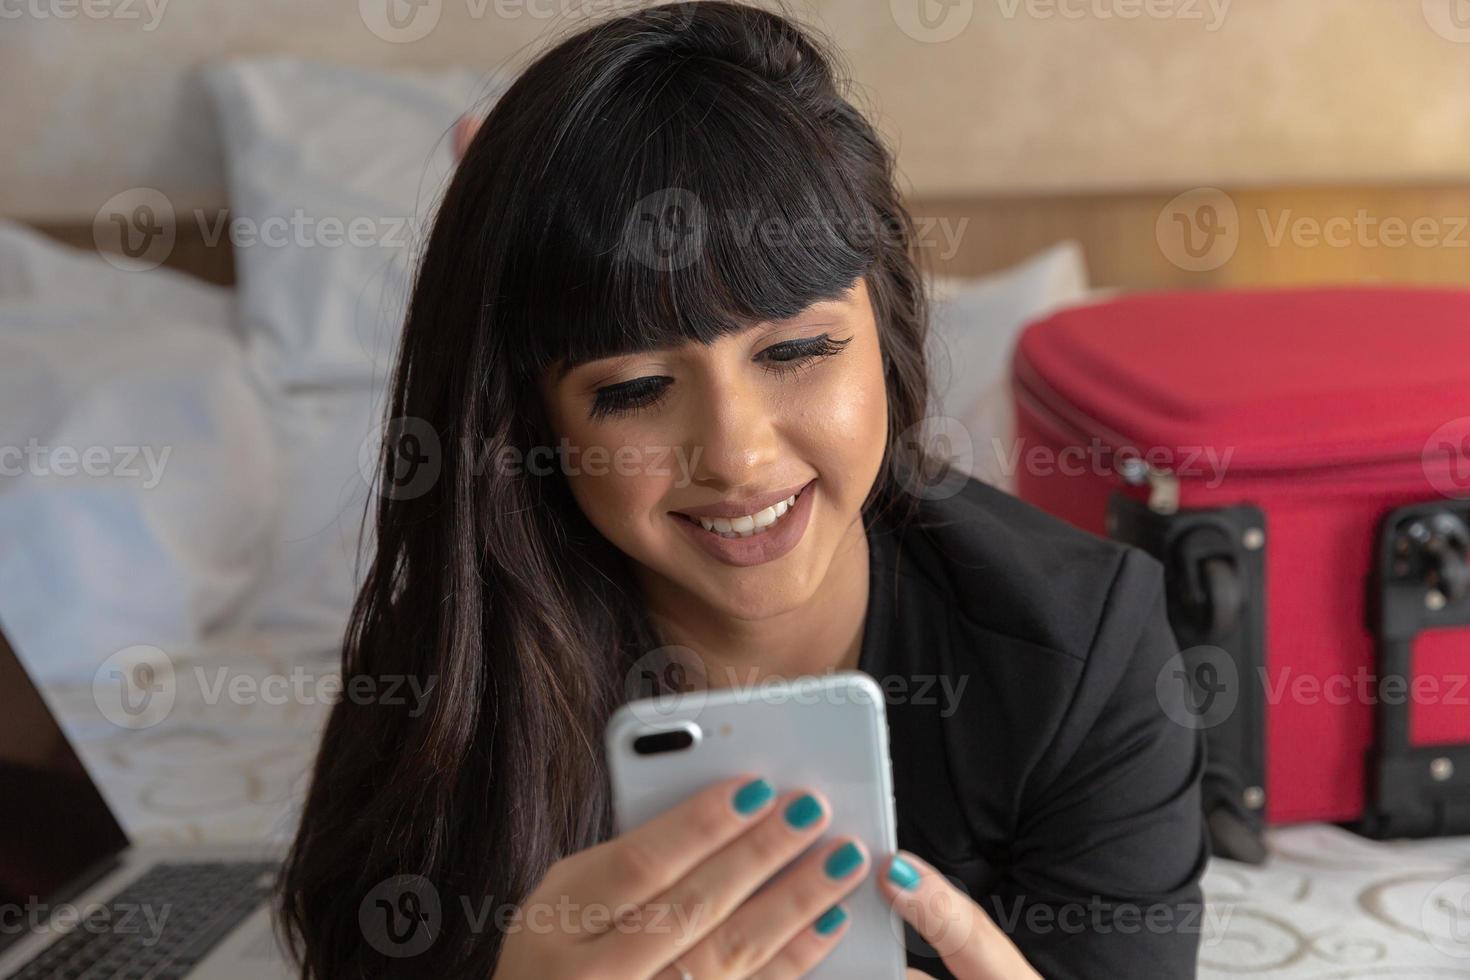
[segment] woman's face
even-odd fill
[[[761,323],[707,346],[693,344],[580,364],[560,378],[555,364],[543,381],[543,395],[572,493],[589,520],[606,538],[656,578],[733,617],[758,620],[802,605],[819,587],[840,545],[860,520],[861,507],[877,475],[887,435],[887,399],[875,317],[863,277],[841,299],[817,303],[787,321]]]

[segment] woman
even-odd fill
[[[499,100],[466,149],[420,260],[390,405],[408,451],[385,458],[374,556],[345,642],[344,677],[413,677],[433,688],[424,706],[339,702],[327,726],[299,831],[281,880],[282,916],[309,977],[788,977],[810,970],[844,935],[842,897],[874,880],[912,926],[909,965],[928,975],[970,977],[1193,976],[1204,843],[1197,798],[1202,753],[1194,732],[1168,722],[1169,685],[1155,684],[1175,653],[1162,609],[1160,571],[1147,557],[1070,529],[987,487],[935,466],[910,442],[927,409],[926,305],[890,153],[845,96],[824,47],[785,18],[736,4],[703,1],[657,7],[592,26],[543,54]],[[887,692],[901,855],[873,855],[839,840],[817,849],[771,888],[758,887],[820,836],[832,817],[821,794],[750,778],[717,784],[650,824],[615,837],[600,743],[603,724],[653,663],[693,669],[675,684],[717,686],[854,668],[874,674]],[[637,913],[658,906],[702,910],[684,929],[640,927]],[[620,910],[613,919],[554,915],[555,909]],[[404,465],[432,462],[428,486]]]

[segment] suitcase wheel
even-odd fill
[[[1209,526],[1202,526],[1185,534],[1175,545],[1174,557],[1177,576],[1179,606],[1198,633],[1198,642],[1214,643],[1234,633],[1244,611],[1246,599],[1232,544],[1221,530]]]

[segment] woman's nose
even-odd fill
[[[770,489],[759,484],[779,457],[779,443],[774,413],[755,385],[733,382],[725,382],[710,387],[699,400],[690,436],[689,452],[698,452],[699,464],[694,468],[693,481],[723,492],[735,488]]]

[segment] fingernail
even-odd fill
[[[842,906],[838,905],[830,908],[819,917],[814,924],[815,931],[820,935],[826,936],[832,934],[847,920],[848,916]]]
[[[758,810],[773,798],[775,794],[774,788],[765,778],[758,778],[741,786],[734,795],[733,804],[736,811],[742,815],[748,815]]]
[[[864,863],[864,856],[861,850],[852,842],[848,842],[831,854],[827,859],[824,866],[825,871],[828,877],[834,879],[841,879],[852,873]]]
[[[890,881],[901,889],[907,891],[913,890],[920,883],[920,876],[917,870],[908,862],[901,857],[895,856],[889,868],[887,876]]]
[[[822,805],[812,794],[805,794],[788,805],[785,811],[786,822],[794,829],[803,829],[818,821],[823,813]]]

